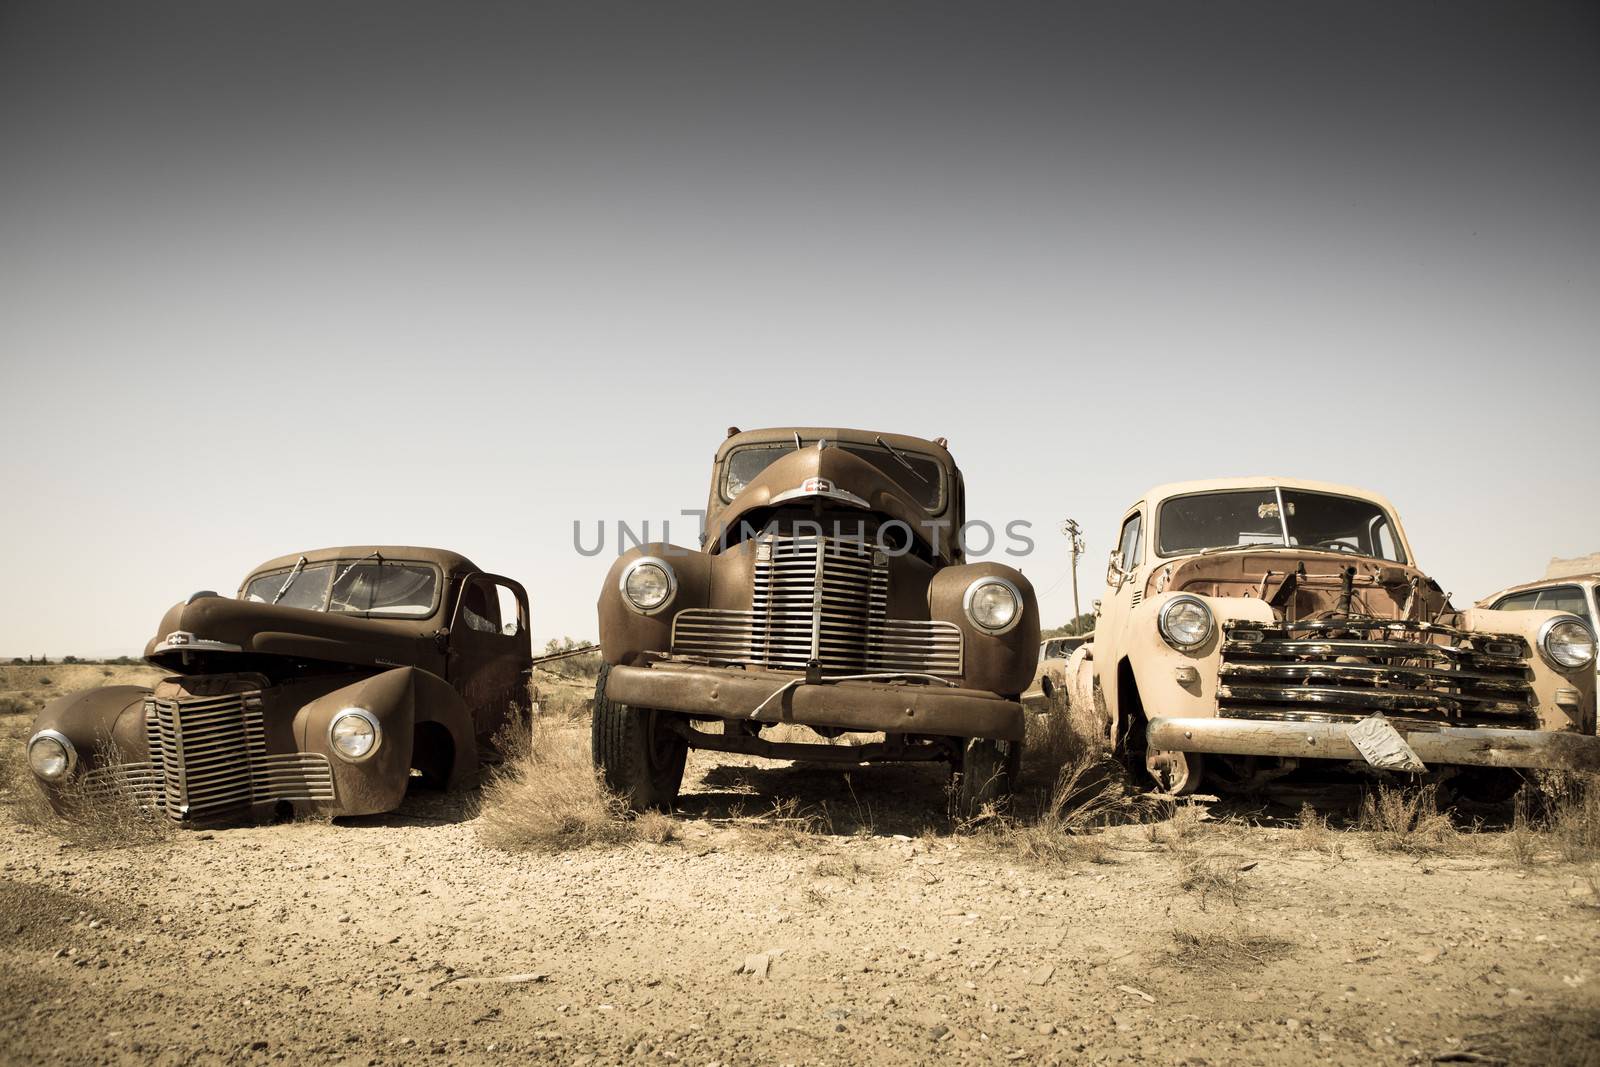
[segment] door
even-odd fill
[[[472,712],[480,752],[488,751],[495,734],[510,720],[524,721],[532,709],[528,684],[532,663],[531,641],[528,630],[529,612],[526,592],[520,584],[495,574],[473,573],[462,580],[449,631],[448,681],[462,696]]]
[[[1125,517],[1120,527],[1117,545],[1108,561],[1106,590],[1101,603],[1095,626],[1093,660],[1097,677],[1106,700],[1107,710],[1114,718],[1118,707],[1117,676],[1118,666],[1126,654],[1127,641],[1125,631],[1128,616],[1142,594],[1144,584],[1138,573],[1144,559],[1144,517],[1142,503]]]

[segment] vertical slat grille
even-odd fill
[[[867,542],[814,536],[797,537],[767,536],[757,542],[751,612],[687,608],[674,619],[673,644],[674,652],[783,671],[804,671],[813,660],[827,674],[891,672],[960,675],[962,644],[960,629],[951,624],[924,620],[890,620],[888,616],[888,561]]]
[[[240,809],[266,800],[334,800],[332,769],[324,755],[313,753],[268,754],[260,692],[175,701],[152,698],[146,702],[145,714],[150,763],[122,765],[121,773],[133,775],[135,797],[155,802],[175,819],[197,818]]]

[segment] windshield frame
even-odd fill
[[[1292,486],[1287,487],[1290,493],[1328,497],[1368,505],[1382,515],[1389,528],[1397,557],[1393,560],[1363,552],[1347,552],[1310,545],[1289,543],[1289,530],[1283,496],[1285,489],[1283,485],[1275,484],[1270,486],[1240,486],[1181,493],[1161,499],[1154,508],[1154,520],[1150,525],[1150,549],[1153,556],[1163,559],[1183,558],[1221,551],[1242,552],[1254,550],[1267,551],[1312,551],[1335,556],[1348,556],[1404,565],[1409,565],[1409,547],[1405,540],[1400,526],[1390,509],[1370,497]],[[1166,506],[1174,501],[1233,493],[1265,492],[1271,490],[1278,503],[1279,534],[1283,541],[1276,543],[1226,545],[1176,551],[1161,551],[1161,529],[1164,524]]]
[[[361,557],[345,557],[307,562],[306,567],[332,564],[333,570],[319,607],[294,609],[313,611],[333,617],[364,619],[386,619],[416,621],[433,619],[439,613],[444,595],[445,576],[438,564],[424,560],[368,556]],[[334,580],[344,569],[362,563],[376,563],[382,565],[401,565],[424,568],[432,572],[434,576],[433,598],[426,613],[383,611],[358,612],[344,611],[334,612],[330,610]],[[273,577],[285,578],[294,569],[294,565],[250,573],[241,583],[238,599],[244,601],[250,586],[261,579]],[[258,603],[271,604],[264,600]]]
[[[895,444],[892,450],[877,443],[826,438],[829,448],[837,447],[852,453],[857,449],[882,454],[887,461],[884,466],[865,459],[908,494],[922,511],[934,516],[944,514],[950,507],[952,475],[943,459],[927,451]],[[733,458],[743,452],[755,450],[771,450],[790,454],[816,444],[816,439],[804,439],[797,447],[792,436],[775,438],[769,441],[747,441],[730,450],[718,460],[715,477],[716,495],[723,505],[731,504],[738,494],[729,494],[728,481]],[[895,456],[896,452],[905,457],[931,462],[938,470],[938,498],[936,506],[928,507],[918,499],[916,487],[905,485],[901,478],[905,471]]]

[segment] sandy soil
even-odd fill
[[[177,834],[141,849],[90,850],[0,814],[0,1060],[6,1063],[421,1062],[684,1063],[921,1063],[940,1059],[1004,1063],[1600,1063],[1600,912],[1583,868],[1548,861],[1517,863],[1491,834],[1424,855],[1377,851],[1363,834],[1312,835],[1214,816],[1109,831],[1104,851],[1044,866],[947,829],[942,775],[927,767],[833,771],[695,755],[676,840],[554,855],[508,855],[483,848],[474,830],[472,797],[419,794],[390,817]],[[756,818],[777,797],[794,797],[813,818],[808,826]],[[1185,889],[1183,855],[1206,854],[1216,877]],[[28,722],[0,715],[8,760]]]

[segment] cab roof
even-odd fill
[[[732,450],[743,445],[789,440],[798,432],[804,444],[813,444],[820,439],[835,442],[872,445],[880,438],[896,449],[929,454],[953,467],[956,463],[947,448],[936,441],[903,434],[846,428],[801,427],[797,426],[754,429],[731,433],[719,446],[716,457],[719,462]]]
[[[1600,580],[1600,572],[1586,573],[1544,577],[1540,579],[1504,588],[1485,596],[1477,602],[1480,606],[1488,602],[1511,594],[1552,587],[1593,583]]]
[[[385,560],[400,561],[416,561],[436,564],[446,575],[475,571],[479,569],[467,558],[453,551],[427,547],[383,545],[361,545],[325,548],[293,553],[276,558],[259,565],[249,573],[253,575],[294,566],[303,556],[308,564],[339,560],[355,560],[375,554]]]
[[[1327,493],[1372,501],[1380,505],[1392,516],[1398,517],[1396,510],[1387,498],[1370,490],[1330,482],[1263,475],[1199,480],[1163,484],[1148,490],[1141,499],[1146,503],[1151,504],[1177,496],[1234,489],[1244,490],[1277,487],[1296,490]]]

